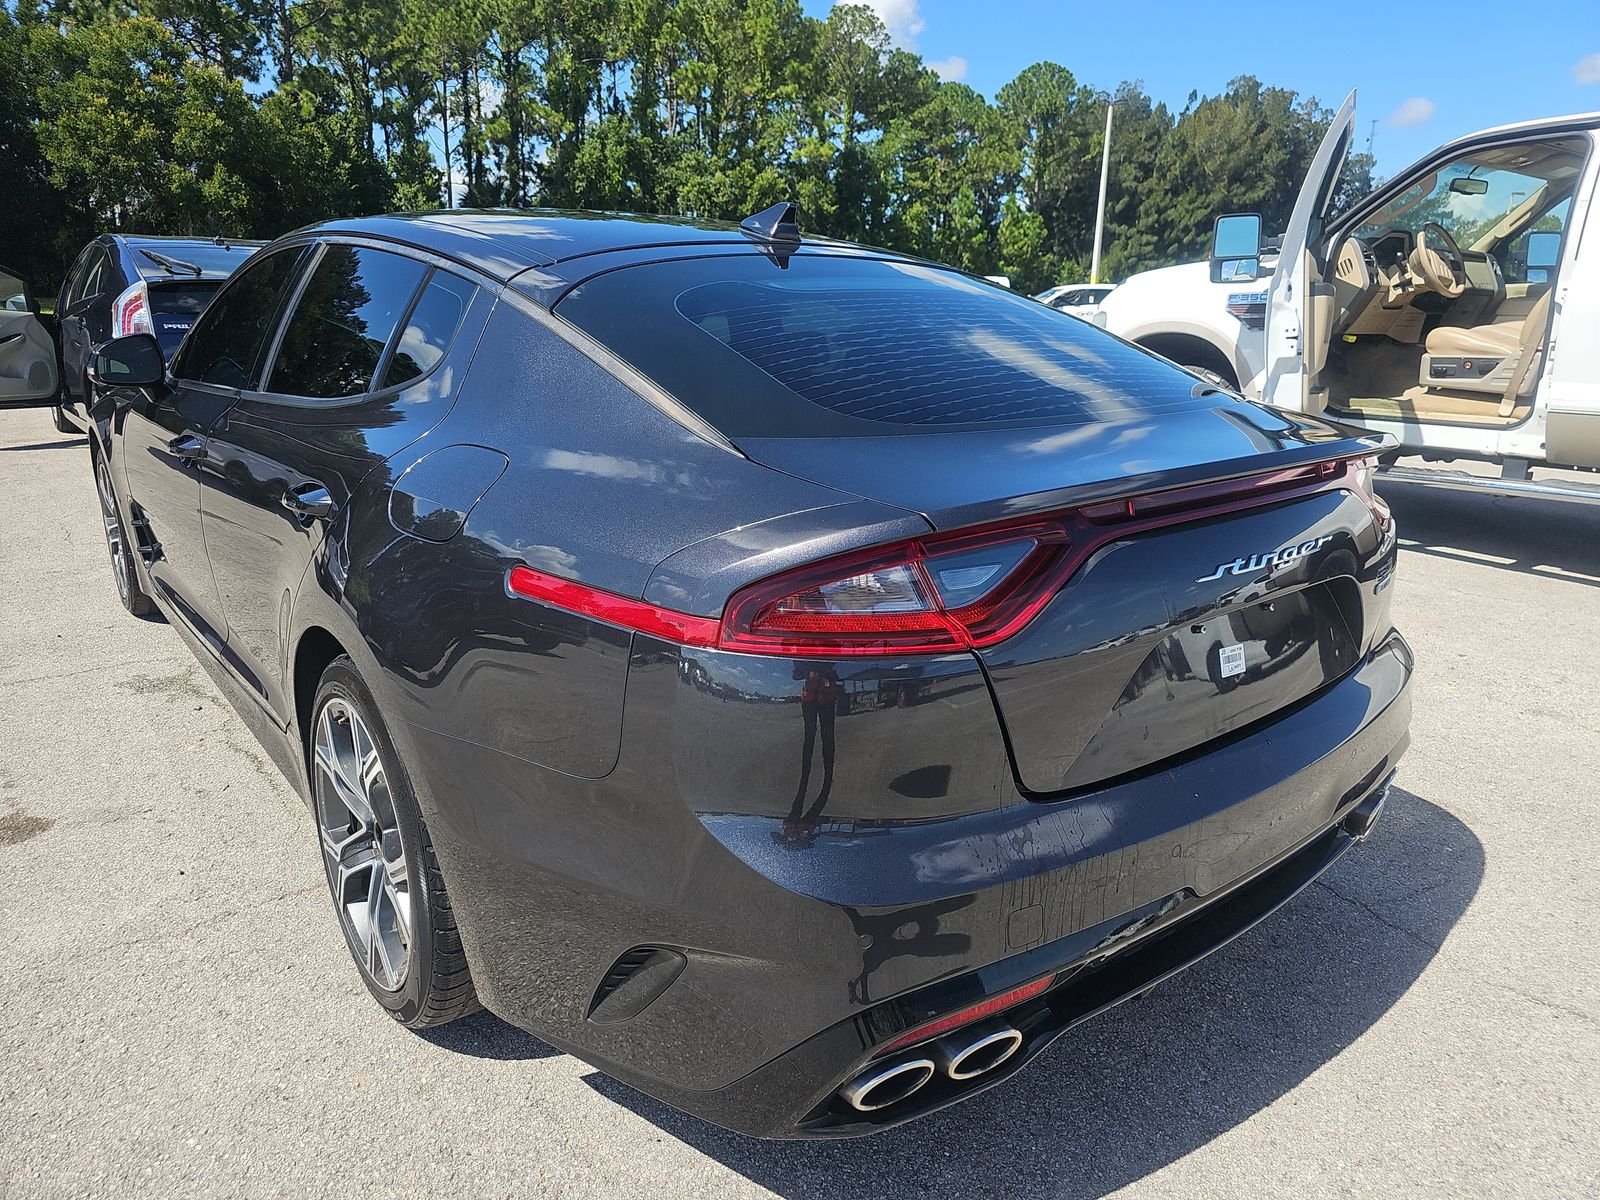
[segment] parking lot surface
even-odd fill
[[[1395,615],[1417,653],[1413,742],[1396,793],[1370,841],[1265,925],[1150,995],[1072,1033],[1015,1080],[949,1112],[862,1142],[769,1144],[722,1132],[648,1099],[486,1014],[422,1036],[401,1029],[372,1004],[348,959],[325,891],[309,814],[170,628],[127,616],[114,597],[83,441],[56,434],[43,411],[0,413],[0,569],[6,584],[0,637],[0,1196],[303,1195],[941,1197],[1365,1195],[1575,1196],[1600,1194],[1600,967],[1593,917],[1600,877],[1600,510],[1390,488],[1403,542]]]

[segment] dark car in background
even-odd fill
[[[109,338],[151,332],[169,356],[217,289],[264,242],[105,233],[86,245],[63,280],[55,311],[60,349],[61,394],[55,420],[59,430],[87,429],[88,365],[94,347]]]
[[[91,369],[102,395],[90,447],[119,596],[170,619],[310,806],[336,917],[369,992],[407,1027],[441,1025],[480,1005],[658,1098],[730,1128],[767,1137],[853,1136],[921,1116],[1004,1080],[1069,1028],[1207,955],[1295,895],[1372,827],[1408,738],[1411,653],[1389,619],[1397,535],[1371,476],[1387,440],[1242,400],[1075,319],[956,271],[883,251],[805,236],[783,205],[736,226],[606,215],[461,211],[333,222],[279,239],[223,286],[170,361],[148,334],[110,340]]]

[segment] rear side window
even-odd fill
[[[746,255],[649,264],[604,274],[579,286],[556,311],[654,380],[728,437],[848,436],[1024,425],[1071,425],[1094,421],[1136,421],[1158,411],[1197,406],[1193,378],[1069,315],[951,271],[917,264],[803,254],[791,255],[785,268],[763,256]]]
[[[84,264],[79,280],[69,299],[69,303],[75,304],[87,298],[98,296],[104,289],[103,278],[108,261],[107,256],[98,249],[94,249]]]
[[[271,253],[246,265],[206,309],[183,344],[171,369],[175,377],[240,389],[251,387],[276,321],[281,299],[305,251],[301,246]]]
[[[317,263],[290,316],[265,389],[278,394],[328,399],[355,396],[371,390],[383,353],[429,268],[416,260],[366,247],[330,245]]]
[[[474,285],[441,271],[434,271],[407,320],[398,340],[380,387],[396,386],[426,374],[437,364],[449,347],[472,296]]]

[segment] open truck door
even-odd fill
[[[1266,288],[1265,354],[1260,399],[1299,411],[1320,412],[1326,405],[1326,393],[1316,387],[1316,378],[1326,359],[1334,313],[1334,288],[1324,280],[1325,265],[1320,260],[1322,234],[1353,137],[1356,94],[1353,90],[1337,111],[1312,162],[1283,235],[1276,267]],[[1219,282],[1242,282],[1257,278],[1262,250],[1258,215],[1220,217],[1215,228],[1212,256],[1212,280]]]
[[[56,400],[58,384],[58,356],[55,342],[24,279],[13,271],[0,266],[0,408],[53,405]]]

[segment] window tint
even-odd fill
[[[330,245],[318,262],[289,319],[265,390],[275,393],[316,398],[341,398],[369,391],[384,349],[428,268],[418,261],[371,248]]]
[[[96,248],[89,256],[69,303],[74,304],[86,298],[96,296],[103,290],[103,276],[108,261],[106,255]]]
[[[381,386],[388,387],[404,383],[427,373],[438,363],[450,345],[474,290],[473,284],[435,270],[402,331]]]
[[[765,257],[743,256],[642,265],[602,275],[579,285],[556,311],[646,374],[728,437],[875,435],[1026,424],[1074,424],[1096,420],[1138,420],[1153,412],[1196,406],[1192,377],[1064,313],[949,271],[915,264],[796,253],[783,271]]]
[[[171,371],[176,377],[238,388],[253,387],[262,354],[276,324],[280,300],[305,250],[295,246],[252,261],[209,305],[181,347]]]

